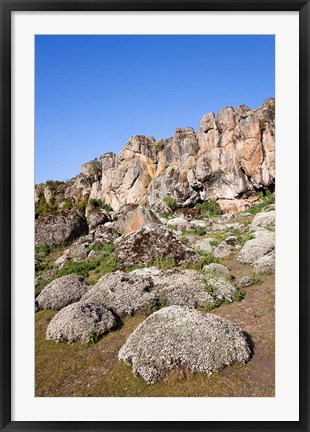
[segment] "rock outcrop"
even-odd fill
[[[152,225],[148,225],[135,232],[125,236],[116,249],[116,256],[119,262],[125,267],[130,267],[136,264],[142,263],[145,264],[153,263],[156,259],[173,259],[175,264],[182,264],[196,262],[199,260],[199,255],[192,249],[188,247],[183,243],[169,230],[165,226],[154,224]]]
[[[70,242],[77,237],[88,232],[88,226],[85,217],[74,211],[67,212],[61,211],[61,212],[53,213],[37,218],[35,225],[35,242],[36,246],[55,245],[59,245],[68,242]]]
[[[205,315],[187,307],[175,306],[170,306],[151,315],[133,332],[119,352],[118,358],[131,366],[135,376],[140,377],[151,384],[166,377],[168,373],[174,369],[184,368],[192,372],[202,372],[210,374],[230,364],[237,362],[246,362],[250,356],[250,350],[245,337],[240,328],[228,321],[211,314]]]
[[[237,108],[227,107],[222,109],[217,116],[213,113],[208,113],[202,117],[197,131],[190,127],[176,129],[173,137],[157,141],[152,137],[139,135],[131,137],[118,155],[111,153],[104,154],[97,159],[82,166],[82,173],[67,183],[59,182],[54,192],[52,185],[36,185],[36,204],[43,198],[48,203],[55,202],[60,208],[72,202],[76,205],[85,206],[88,200],[97,199],[107,204],[117,211],[126,204],[147,205],[153,210],[162,211],[168,208],[163,202],[164,197],[173,197],[179,207],[190,207],[209,198],[215,198],[224,212],[244,210],[249,207],[257,190],[274,187],[275,175],[274,143],[275,127],[274,121],[275,113],[275,99],[267,99],[259,109],[253,110],[243,105]],[[131,222],[135,225],[137,218]]]

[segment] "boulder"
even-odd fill
[[[214,246],[213,246],[209,243],[215,240],[212,238],[202,238],[204,239],[200,239],[194,242],[193,245],[196,249],[201,250],[204,252],[208,253],[212,253],[214,249]]]
[[[138,263],[144,263],[142,264],[153,263],[157,258],[166,259],[173,259],[176,264],[181,264],[197,262],[200,257],[194,250],[188,247],[183,243],[170,231],[164,225],[149,225],[142,228],[137,232],[129,234],[121,241],[116,250],[116,255],[119,262],[125,267],[130,267]]]
[[[274,251],[273,251],[268,254],[256,260],[253,265],[256,273],[259,274],[271,274],[275,272],[275,255]]]
[[[247,241],[244,245],[240,251],[237,258],[238,261],[245,264],[247,263],[252,264],[257,260],[273,251],[275,247],[275,233],[268,231],[259,231],[255,233],[255,238]]]
[[[53,317],[47,328],[46,337],[47,340],[53,340],[57,342],[66,341],[71,343],[76,341],[87,342],[94,338],[94,342],[102,335],[113,329],[117,326],[117,322],[113,313],[104,307],[105,306],[89,302],[78,302],[64,308]]]
[[[242,287],[247,287],[253,284],[253,280],[249,277],[247,276],[242,277],[239,281],[239,286]]]
[[[154,294],[158,304],[158,306],[177,305],[195,307],[202,307],[207,303],[214,303],[217,297],[211,295],[207,292],[205,287],[206,285],[204,277],[201,273],[195,270],[182,270],[176,269],[165,271],[153,267],[147,268],[136,270],[131,273],[138,275],[143,278],[151,278],[153,285],[152,291]]]
[[[226,278],[226,279],[230,277],[230,272],[228,268],[221,264],[215,263],[211,263],[211,264],[204,266],[203,271],[207,276],[214,278],[221,278],[219,277]]]
[[[153,287],[153,281],[149,278],[143,278],[133,273],[128,273],[121,271],[116,271],[100,278],[96,285],[89,289],[86,294],[82,297],[81,301],[92,302],[97,304],[101,304],[110,309],[120,317],[129,316],[139,313],[149,313],[152,305],[155,301],[155,296],[151,291]]]
[[[218,258],[222,258],[227,256],[230,254],[231,250],[231,246],[224,241],[220,243],[213,251],[214,256]]]
[[[250,232],[251,231],[256,231],[260,230],[265,229],[273,231],[275,230],[275,211],[270,211],[268,212],[263,212],[256,214],[256,215],[251,224],[249,227]]]
[[[205,315],[187,307],[175,306],[170,306],[151,315],[143,322],[137,328],[130,336],[119,352],[118,358],[131,366],[136,377],[141,377],[148,383],[152,384],[164,378],[174,369],[183,368],[193,372],[200,372],[211,374],[235,362],[247,362],[250,357],[250,349],[245,337],[240,328],[228,321],[211,314]]]
[[[86,218],[75,211],[66,212],[62,211],[53,213],[37,218],[35,222],[35,242],[36,246],[48,246],[59,245],[68,242],[70,242],[80,235],[87,233],[88,229]]]
[[[115,225],[119,231],[125,234],[137,231],[144,226],[150,224],[161,224],[159,219],[152,210],[141,205],[127,204],[120,209],[117,214],[117,221]]]
[[[93,211],[88,217],[88,222],[89,230],[93,230],[99,225],[105,224],[105,223],[110,221],[109,213],[103,210],[99,210],[101,211]]]
[[[86,293],[89,287],[86,284],[83,277],[75,274],[69,274],[56,279],[51,282],[44,288],[36,299],[36,310],[46,309],[59,310],[72,303],[79,301],[82,296]]]

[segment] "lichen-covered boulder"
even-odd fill
[[[273,251],[275,247],[275,233],[270,231],[265,230],[263,231],[257,231],[255,234],[255,238],[247,241],[244,245],[240,251],[237,258],[239,262],[244,263],[254,264],[255,261]]]
[[[170,231],[165,226],[159,225],[149,225],[142,228],[138,231],[127,235],[118,246],[116,250],[116,255],[119,262],[125,267],[129,267],[141,262],[145,264],[154,262],[157,258],[168,259],[173,259],[176,264],[180,264],[196,262],[199,260],[199,255],[192,249],[188,247],[183,243]]]
[[[152,267],[150,268],[145,268],[133,271],[131,274],[136,274],[143,278],[151,278],[153,283],[152,291],[155,295],[159,305],[177,305],[195,307],[199,306],[202,307],[207,303],[214,303],[217,297],[209,294],[206,289],[205,277],[199,271],[193,270],[182,270],[176,269],[165,271]]]
[[[251,224],[249,227],[250,232],[251,231],[256,231],[264,229],[267,229],[273,231],[275,230],[275,211],[270,211],[268,212],[263,212],[256,214],[256,215]]]
[[[256,260],[253,265],[256,273],[259,274],[271,274],[275,272],[275,254],[273,250],[272,252]]]
[[[245,337],[240,328],[228,321],[211,314],[205,315],[187,307],[175,306],[170,306],[153,314],[140,324],[130,336],[119,352],[118,358],[131,366],[136,377],[141,377],[150,384],[164,378],[172,369],[185,368],[192,372],[202,372],[210,374],[221,369],[226,366],[236,362],[246,362],[250,356],[250,349]]]
[[[35,242],[36,246],[57,245],[72,241],[72,240],[81,235],[87,233],[88,229],[87,222],[84,216],[74,211],[66,212],[62,211],[49,214],[38,218],[35,222]]]
[[[72,303],[79,301],[82,296],[86,293],[89,287],[85,282],[83,277],[75,274],[69,274],[56,279],[51,282],[44,288],[36,299],[36,310],[49,309],[55,310],[59,310]]]
[[[82,297],[82,301],[92,302],[103,305],[109,308],[114,312],[121,317],[134,315],[139,312],[148,314],[155,299],[155,295],[151,292],[153,285],[151,278],[143,278],[133,273],[128,273],[121,271],[116,271],[100,278],[96,285],[89,289],[86,294]]]
[[[92,337],[96,339],[101,335],[106,333],[116,327],[117,323],[116,319],[113,313],[104,307],[105,306],[89,302],[78,302],[64,308],[55,315],[47,327],[46,338],[48,340],[75,342],[75,341],[88,342]]]

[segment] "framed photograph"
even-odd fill
[[[1,1],[1,249],[1,430],[219,430],[309,430],[308,238],[309,106],[309,1],[211,1],[178,3],[98,1]]]

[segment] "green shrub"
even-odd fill
[[[164,199],[163,197],[163,202],[173,211],[177,210],[178,207],[176,199],[175,199],[171,197],[165,197]]]
[[[174,258],[165,258],[161,256],[162,257],[156,258],[152,265],[160,269],[166,270],[174,268],[176,265]]]
[[[258,274],[254,273],[253,273],[251,277],[252,281],[253,286],[254,285],[258,285],[262,284],[263,280],[262,279]]]
[[[156,312],[161,309],[168,306],[168,305],[165,301],[161,302],[157,299],[153,299],[151,305],[150,313],[152,314],[152,313]]]
[[[163,218],[168,219],[172,218],[173,216],[173,214],[169,212],[162,212],[161,215]]]
[[[38,254],[45,256],[48,256],[46,255],[50,254],[51,250],[50,246],[44,245],[42,246],[36,246],[35,249],[35,253]]]
[[[182,269],[191,269],[195,270],[202,271],[204,266],[213,263],[220,263],[221,261],[220,259],[215,257],[212,253],[207,253],[201,250],[196,251],[202,256],[198,261],[194,263],[183,264],[179,267]]]
[[[209,217],[218,216],[221,214],[221,210],[219,205],[216,200],[217,199],[210,199],[201,203],[197,204],[196,208],[199,210],[201,216],[204,217]]]
[[[211,303],[207,302],[204,306],[205,311],[209,312],[210,311],[211,311],[220,306],[224,303],[225,303],[225,301],[221,299],[217,299],[214,303]]]
[[[207,293],[212,295],[214,293],[214,289],[212,285],[206,282],[205,285],[205,290]]]
[[[263,210],[263,208],[267,207],[268,205],[276,203],[275,202],[275,196],[271,191],[267,189],[267,190],[258,193],[258,197],[260,198],[260,201],[249,209],[248,212],[254,215],[255,215]]]
[[[92,332],[88,335],[87,343],[91,345],[92,345],[98,342],[100,336],[99,332],[94,332],[96,331]]]
[[[216,239],[214,239],[210,241],[209,244],[214,247],[217,247],[219,245],[219,241]]]
[[[89,203],[91,206],[93,211],[98,211],[101,209],[108,211],[113,211],[112,207],[108,205],[103,201],[100,199],[95,199],[91,198],[90,200],[89,198]]]
[[[108,244],[103,247],[102,252],[98,257],[93,258],[89,258],[83,261],[77,262],[70,262],[62,268],[57,271],[57,277],[59,277],[73,273],[80,275],[87,279],[88,273],[93,270],[98,274],[98,278],[105,274],[112,272],[118,268],[118,263],[116,258],[114,254],[115,246],[111,244]]]
[[[74,206],[74,202],[72,198],[71,197],[67,197],[64,199],[64,203],[62,207],[63,210],[69,210],[73,208]]]
[[[239,287],[238,286],[235,290],[235,300],[238,302],[242,301],[245,297],[246,293],[246,290]]]

